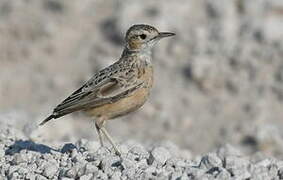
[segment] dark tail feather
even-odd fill
[[[49,116],[39,124],[41,126],[45,124],[47,122],[56,117],[52,114],[52,115]]]

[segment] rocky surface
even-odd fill
[[[95,141],[80,140],[74,144],[68,143],[55,147],[48,146],[27,138],[20,132],[8,126],[1,124],[0,137],[0,179],[27,179],[34,180],[57,179],[67,180],[72,179],[88,180],[93,179],[169,179],[189,179],[193,180],[202,179],[216,179],[220,180],[235,179],[268,180],[267,179],[279,180],[283,178],[283,162],[275,159],[258,154],[251,157],[246,156],[230,145],[226,145],[217,149],[217,150],[199,157],[193,158],[188,150],[182,150],[171,143],[156,144],[146,147],[134,142],[128,142],[118,145],[122,152],[121,157],[115,155],[110,147],[99,147],[99,143]]]

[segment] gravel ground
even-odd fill
[[[5,179],[28,179],[32,180],[57,179],[78,179],[82,180],[99,179],[200,179],[216,179],[220,180],[235,179],[255,179],[253,180],[283,179],[283,161],[265,157],[261,154],[257,154],[251,157],[246,156],[230,145],[226,145],[217,149],[217,150],[198,157],[192,158],[190,151],[180,149],[172,143],[157,144],[145,147],[135,142],[127,142],[120,145],[122,153],[121,157],[115,155],[112,150],[107,147],[99,147],[99,143],[95,141],[80,140],[74,144],[69,143],[56,147],[51,147],[29,139],[23,135],[23,133],[1,123],[0,138],[0,178]]]

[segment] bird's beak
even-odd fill
[[[160,32],[158,36],[158,38],[163,38],[173,36],[175,35],[175,33],[169,32]]]

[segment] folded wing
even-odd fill
[[[102,80],[97,83],[92,79],[72,94],[58,105],[54,110],[52,115],[45,119],[40,125],[44,124],[48,121],[54,118],[58,118],[70,113],[81,110],[85,110],[85,109],[97,107],[108,103],[112,103],[124,97],[128,96],[142,85],[142,83],[134,82],[131,83],[126,86],[120,81],[124,81],[131,82],[124,78],[116,77],[112,76],[112,77],[103,78]]]

